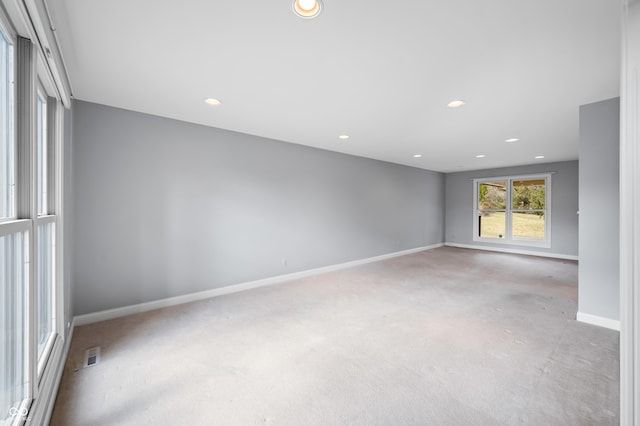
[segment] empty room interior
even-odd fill
[[[0,425],[640,425],[640,125],[640,4],[639,0],[427,1],[413,3],[322,0],[174,1],[0,0],[0,334]]]

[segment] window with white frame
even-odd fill
[[[16,144],[14,129],[15,112],[14,57],[14,36],[8,32],[0,18],[0,343],[0,425],[11,425],[18,422],[27,409],[33,391],[29,386],[31,365],[29,354],[29,293],[31,224],[30,220],[18,220],[16,213],[16,205],[17,195],[15,190]]]
[[[474,179],[474,206],[473,223],[474,241],[480,241],[533,246],[550,247],[550,211],[549,207],[551,174],[542,174],[538,175],[516,176]]]
[[[0,425],[13,425],[20,413],[24,413],[28,404],[31,393],[28,387],[29,378],[28,343],[28,276],[29,232],[18,226],[13,227],[3,226],[0,230],[0,313],[0,340],[2,344],[0,352]]]
[[[36,69],[47,70],[34,62],[33,45],[27,40],[21,39],[11,30],[0,7],[0,343],[0,426],[14,426],[23,424],[42,392],[43,378],[53,376],[49,367],[52,353],[60,354],[62,342],[59,337],[63,328],[58,315],[62,301],[57,278],[60,273],[57,245],[59,227],[60,186],[59,169],[62,118],[60,101],[50,95],[54,93],[50,75],[38,75],[40,82],[32,81]],[[17,110],[34,112],[17,115]]]
[[[55,335],[55,318],[56,314],[55,293],[56,282],[55,271],[55,227],[56,217],[53,210],[48,201],[51,189],[55,190],[55,180],[54,171],[49,166],[51,158],[56,152],[50,149],[49,121],[47,96],[44,87],[40,85],[36,94],[36,138],[35,161],[36,195],[36,213],[34,218],[35,234],[35,295],[36,303],[35,316],[37,348],[37,373],[39,377],[45,366]]]
[[[38,225],[36,238],[37,250],[36,283],[37,281],[36,294],[36,328],[37,346],[38,374],[40,374],[45,366],[47,357],[49,353],[55,332],[55,315],[56,311],[55,302],[55,221],[49,221]]]
[[[14,181],[15,177],[14,170],[14,159],[15,145],[13,135],[13,122],[14,118],[13,111],[13,47],[7,35],[0,29],[0,168],[0,220],[13,217],[14,201]]]

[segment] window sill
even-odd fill
[[[551,241],[535,241],[523,239],[521,240],[511,240],[496,238],[488,238],[474,237],[473,240],[475,242],[495,244],[527,247],[546,248],[551,248]]]

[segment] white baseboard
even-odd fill
[[[554,253],[544,252],[525,250],[506,248],[483,246],[463,244],[453,243],[447,242],[443,244],[446,246],[470,249],[490,251],[501,252],[505,253],[527,255],[543,257],[562,259],[569,260],[579,260],[579,257],[575,255],[559,254]]]
[[[620,321],[598,316],[584,313],[578,311],[576,318],[577,321],[606,328],[618,331],[620,331]]]
[[[56,398],[71,344],[74,328],[74,322],[71,323],[66,339],[61,341],[61,346],[52,348],[51,358],[48,366],[44,373],[41,381],[42,387],[38,396],[35,400],[32,406],[25,424],[28,425],[48,425],[54,408]]]
[[[74,317],[74,326],[80,326],[157,309],[201,300],[242,291],[276,284],[328,272],[335,271],[373,262],[441,247],[445,244],[440,243],[431,245],[353,261],[272,277],[189,294],[143,303],[81,315]]]

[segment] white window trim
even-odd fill
[[[24,273],[24,283],[30,283],[31,273],[32,222],[29,218],[18,218],[17,209],[18,194],[16,188],[18,177],[18,146],[16,134],[17,130],[17,123],[19,111],[16,80],[18,76],[17,45],[17,35],[9,19],[4,13],[4,9],[0,7],[0,29],[12,46],[13,54],[12,81],[11,94],[13,101],[12,127],[13,159],[13,200],[9,217],[0,219],[0,237],[23,233],[27,235],[24,241],[24,262],[26,266]],[[32,377],[30,367],[31,363],[30,352],[30,345],[28,344],[23,353],[25,373],[24,383],[27,392],[18,407],[14,407],[19,414],[27,412],[32,400]],[[30,288],[26,287],[24,295],[23,309],[28,313],[30,308]],[[11,423],[16,426],[26,421],[24,415],[16,415]],[[31,320],[27,317],[25,325],[27,331],[25,337],[28,341],[30,337],[29,329]]]
[[[473,241],[477,242],[543,248],[551,248],[551,199],[552,173],[543,173],[541,174],[533,174],[477,178],[473,179],[473,199],[472,212],[473,234]],[[513,238],[511,234],[511,215],[507,213],[511,212],[511,182],[515,180],[528,180],[530,179],[545,179],[545,235],[544,240],[538,240],[522,238]],[[488,238],[479,236],[478,212],[478,183],[493,182],[494,181],[506,181],[508,186],[505,214],[505,238]]]
[[[0,25],[14,47],[13,75],[14,121],[13,125],[16,161],[14,170],[15,194],[13,216],[0,221],[0,235],[26,231],[30,234],[26,242],[26,258],[29,265],[25,271],[27,283],[28,334],[26,376],[27,397],[18,410],[28,412],[28,417],[16,416],[13,425],[35,425],[46,424],[53,408],[56,387],[63,367],[70,325],[66,323],[63,260],[63,249],[64,237],[63,222],[64,197],[63,190],[64,158],[62,154],[64,130],[62,105],[70,107],[70,87],[61,58],[57,51],[57,41],[47,25],[46,14],[42,9],[40,0],[10,1],[0,7]],[[35,232],[39,223],[55,220],[55,293],[56,297],[54,335],[46,364],[38,368],[35,355],[34,298]],[[38,82],[48,97],[48,102],[56,107],[47,111],[48,121],[51,125],[49,137],[53,143],[48,148],[51,161],[48,171],[50,182],[56,184],[55,188],[48,186],[48,214],[38,217],[36,210],[34,164],[35,148],[33,144],[35,131],[33,118],[35,113],[34,95],[38,89]],[[53,48],[54,57],[44,54],[47,47]]]
[[[43,375],[44,370],[46,367],[53,351],[53,345],[57,337],[61,332],[58,319],[59,315],[59,304],[57,300],[58,294],[58,276],[57,271],[60,269],[58,265],[58,254],[56,249],[56,245],[58,237],[57,222],[57,216],[52,214],[39,216],[33,219],[33,227],[34,237],[33,239],[36,249],[40,243],[38,230],[39,226],[53,223],[55,227],[53,248],[54,252],[53,257],[54,261],[52,267],[53,268],[52,275],[53,282],[52,297],[56,298],[53,302],[52,308],[53,322],[53,332],[48,338],[42,356],[39,360],[37,354],[37,350],[38,346],[37,342],[33,343],[36,356],[36,361],[37,383],[39,384]],[[38,264],[38,259],[39,253],[34,249],[34,267],[33,276],[36,281],[38,276],[36,269]],[[34,305],[34,315],[37,315],[38,308],[36,302]],[[37,317],[32,319],[37,324]],[[35,288],[39,287],[37,282],[36,282]],[[37,338],[37,331],[34,336]]]
[[[0,223],[0,237],[9,235],[24,231],[28,231],[31,232],[31,220],[27,219],[19,219]]]
[[[13,139],[13,148],[14,164],[12,176],[13,186],[13,201],[9,218],[0,218],[0,223],[14,220],[17,216],[17,197],[16,188],[18,176],[17,175],[16,159],[18,148],[16,135],[17,119],[17,112],[16,108],[17,102],[17,92],[15,83],[17,74],[16,45],[17,39],[17,35],[7,16],[5,15],[4,10],[0,7],[0,30],[8,40],[12,46],[13,52],[13,64],[12,75],[13,79],[11,87],[14,112],[13,117],[12,130],[11,135]]]
[[[17,34],[8,16],[7,16],[2,8],[0,8],[0,28],[5,34],[10,39],[11,43],[15,45],[17,36]]]
[[[36,110],[35,118],[36,122],[36,129],[35,142],[33,150],[35,171],[34,176],[36,198],[35,213],[35,217],[44,216],[49,214],[50,209],[48,205],[50,176],[49,169],[49,141],[50,135],[48,129],[49,126],[47,122],[49,119],[48,103],[50,99],[40,77],[36,87],[36,100],[35,98]],[[38,109],[37,104],[42,99],[43,116],[42,127],[42,134],[37,130],[38,120]],[[38,164],[39,150],[42,150],[43,187],[40,187]],[[39,145],[38,138],[43,137],[41,148]],[[42,198],[41,202],[37,201]]]
[[[53,168],[48,167],[51,163],[47,157],[46,161],[47,196],[44,201],[47,206],[47,212],[39,214],[37,199],[38,195],[37,168],[37,142],[35,137],[31,146],[32,152],[31,188],[32,194],[31,216],[34,248],[31,253],[33,261],[32,271],[33,277],[31,285],[33,293],[32,308],[34,313],[30,318],[33,323],[31,330],[31,350],[33,386],[32,393],[34,404],[42,402],[44,390],[50,388],[54,379],[54,371],[59,363],[64,344],[64,299],[62,268],[62,230],[60,217],[62,213],[62,182],[61,178],[62,160],[60,153],[63,136],[62,104],[58,99],[51,97],[46,82],[49,76],[38,73],[36,80],[33,100],[34,123],[33,130],[35,136],[36,105],[38,95],[45,98],[45,115],[47,122],[45,136],[47,140],[47,156],[53,156]],[[38,226],[48,223],[55,223],[55,229],[54,240],[55,248],[52,295],[55,299],[53,305],[53,331],[46,344],[42,357],[38,359],[37,346],[37,334],[35,313],[37,309],[36,302],[37,274],[35,269],[38,265],[37,232]],[[51,198],[49,192],[53,189],[54,202],[52,206],[48,205]],[[56,103],[51,115],[50,102]],[[30,409],[30,418],[34,418]],[[49,131],[52,125],[54,132]],[[37,63],[41,62],[38,56]],[[35,415],[44,415],[43,412]],[[53,141],[48,140],[53,137]]]

